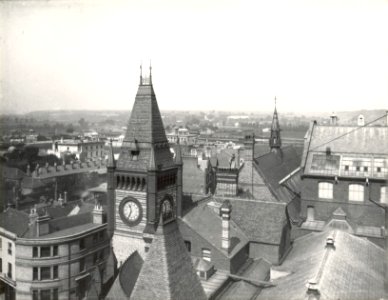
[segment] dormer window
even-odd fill
[[[138,160],[139,150],[131,150],[131,158],[133,161],[137,161]]]

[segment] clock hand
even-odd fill
[[[129,218],[132,212],[132,210],[130,206],[129,207],[129,212],[127,216],[127,218]]]

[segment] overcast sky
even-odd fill
[[[139,66],[142,62],[145,70],[152,59],[154,87],[160,109],[209,110],[272,111],[275,95],[278,100],[278,109],[283,112],[340,111],[344,110],[388,108],[388,1],[356,0],[237,1],[233,0],[104,1],[66,0],[36,1],[0,1],[1,65],[1,111],[24,112],[51,109],[131,109],[139,82]]]

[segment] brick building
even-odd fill
[[[140,82],[122,146],[117,163],[112,156],[111,164],[108,168],[109,230],[113,237],[112,243],[119,265],[125,262],[131,253],[137,250],[142,257],[144,257],[155,232],[162,200],[169,198],[174,204],[174,215],[181,216],[182,178],[182,171],[181,164],[175,162],[167,140],[152,83],[151,69],[149,77],[140,76]]]
[[[301,197],[301,216],[305,221],[302,226],[304,230],[322,231],[326,226],[335,226],[341,222],[348,231],[360,236],[367,237],[379,244],[383,244],[383,233],[381,229],[384,225],[384,211],[373,202],[382,203],[387,203],[388,199],[387,189],[388,169],[388,126],[364,126],[362,122],[357,126],[342,126],[337,124],[334,115],[330,125],[320,125],[315,122],[312,123],[306,136],[304,151],[301,164],[302,174]]]

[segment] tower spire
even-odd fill
[[[277,98],[275,96],[274,102],[275,100],[275,106],[274,110],[272,123],[271,128],[271,133],[269,143],[271,150],[272,151],[276,151],[281,148],[281,138],[280,133],[281,129],[280,128],[277,110],[277,105],[276,107],[277,102]]]
[[[150,60],[149,75],[149,84],[152,85],[152,69],[151,60]]]
[[[141,86],[143,82],[142,77],[142,63],[140,66],[140,84]]]

